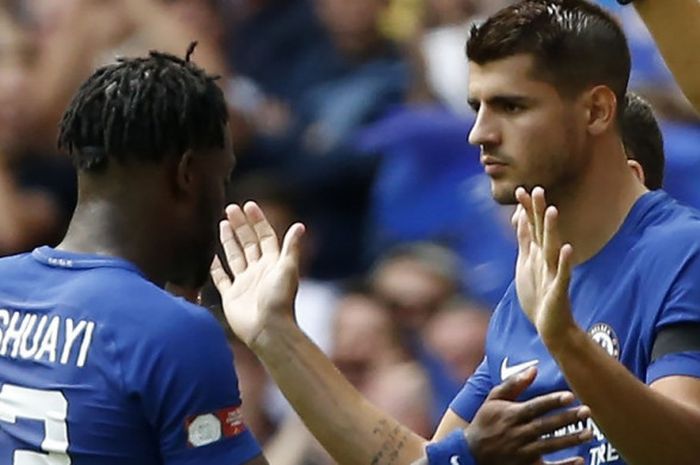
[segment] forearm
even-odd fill
[[[581,328],[573,328],[555,343],[544,341],[559,365],[569,385],[582,403],[590,407],[593,419],[630,465],[656,465],[660,464],[689,465],[696,464],[700,455],[700,444],[697,439],[697,433],[700,429],[700,415],[652,389],[636,378],[621,364],[606,353]]]
[[[357,392],[324,355],[298,328],[291,320],[275,322],[276,327],[268,327],[257,339],[252,348],[264,364],[284,394],[312,433],[340,465],[407,465],[423,456],[426,441],[374,407]]]
[[[680,87],[696,109],[700,111],[700,61],[697,51],[700,43],[700,0],[638,0],[634,2],[637,11],[646,24],[654,38],[667,64],[673,73]]]

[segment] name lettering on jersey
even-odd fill
[[[96,323],[88,320],[75,320],[56,315],[50,316],[4,309],[0,309],[0,356],[4,357],[58,363],[65,365],[72,363],[79,367],[83,367],[86,363]]]
[[[589,456],[586,465],[596,465],[613,464],[622,459],[619,454],[612,444],[610,444],[597,425],[590,417],[585,421],[579,421],[561,428],[550,434],[542,436],[543,438],[554,437],[559,437],[579,433],[585,429],[589,429],[593,432],[594,440],[600,444],[592,445],[589,449]]]

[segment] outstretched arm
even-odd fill
[[[312,433],[340,464],[375,464],[408,464],[422,456],[426,441],[376,409],[357,392],[324,355],[299,329],[293,318],[293,302],[297,286],[297,268],[300,238],[305,229],[298,224],[291,227],[279,252],[276,235],[258,207],[247,203],[245,212],[237,206],[227,208],[228,221],[222,222],[220,234],[227,260],[236,281],[232,284],[222,267],[215,262],[212,272],[212,277],[221,294],[227,318],[235,332],[259,357]],[[274,292],[250,292],[251,289],[269,289]]]
[[[700,58],[697,51],[700,44],[700,2],[696,0],[638,0],[633,3],[637,11],[647,26],[655,40],[666,62],[684,93],[696,110],[700,111]]]
[[[673,376],[661,379],[649,387],[639,380],[620,363],[610,356],[577,325],[573,318],[568,294],[573,250],[568,244],[562,246],[557,227],[558,212],[554,206],[546,207],[544,189],[534,188],[531,196],[520,187],[515,193],[523,208],[519,212],[517,223],[519,250],[516,277],[519,298],[524,311],[536,327],[540,336],[562,371],[569,385],[580,400],[591,408],[592,416],[610,441],[631,465],[656,465],[661,464],[688,465],[696,464],[700,455],[700,444],[697,440],[697,433],[700,427],[700,378]]]
[[[257,354],[309,429],[339,464],[361,465],[409,464],[422,457],[427,441],[376,408],[361,396],[312,342],[303,334],[294,321],[293,305],[298,279],[299,242],[304,229],[300,224],[293,225],[285,236],[281,251],[275,234],[259,207],[251,202],[242,209],[235,205],[227,208],[227,220],[221,223],[220,235],[227,261],[234,277],[233,282],[216,258],[212,270],[212,278],[220,292],[227,319],[236,334]],[[568,393],[553,393],[521,403],[513,401],[534,379],[536,373],[532,371],[507,382],[493,390],[467,430],[470,446],[479,465],[504,464],[532,465],[541,463],[541,454],[570,447],[589,440],[587,435],[573,435],[553,439],[539,440],[542,436],[587,415],[587,408],[577,408],[543,417],[547,413],[567,405],[574,398]],[[453,422],[452,427],[467,427],[467,422]],[[562,463],[570,464],[581,463],[577,458]]]

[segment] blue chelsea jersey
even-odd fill
[[[146,279],[133,264],[117,258],[62,252],[44,246],[31,253],[0,259],[0,465],[25,465],[39,463],[48,465],[169,464],[242,464],[262,453],[241,418],[238,385],[231,353],[222,328],[206,310],[170,295]]]
[[[658,332],[675,325],[700,323],[700,213],[677,203],[661,190],[644,194],[635,204],[620,229],[598,254],[574,269],[570,289],[572,308],[576,322],[612,356],[618,359],[639,379],[649,384],[662,377],[677,375],[700,377],[700,352],[693,350],[666,353],[660,357],[652,357],[652,349]],[[490,390],[509,376],[531,366],[538,367],[538,377],[519,400],[525,400],[554,391],[569,389],[562,374],[519,305],[515,287],[512,283],[492,316],[488,331],[485,359],[449,407],[464,420],[471,421]],[[586,465],[621,464],[626,463],[593,422],[589,420],[563,429],[554,434],[570,433],[588,426],[594,430],[594,441],[576,448],[549,455],[548,460],[580,455],[585,459]],[[590,383],[596,383],[596,373],[591,373]]]

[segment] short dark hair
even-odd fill
[[[140,160],[160,161],[167,155],[180,155],[189,149],[224,148],[228,114],[223,94],[215,82],[217,76],[211,76],[189,60],[197,42],[191,44],[184,59],[165,53],[152,51],[145,57],[118,59],[116,63],[99,68],[79,89],[61,120],[58,146],[70,154],[77,169],[85,171],[98,171],[107,167],[109,159],[125,161],[131,157]]]
[[[625,106],[621,120],[621,129],[623,142],[628,158],[638,161],[644,171],[645,183],[646,187],[651,190],[661,189],[663,183],[665,158],[663,136],[651,106],[648,102],[638,95],[628,92],[625,98]]]
[[[612,16],[601,8],[584,0],[524,0],[501,10],[480,25],[473,26],[467,45],[467,55],[469,60],[482,64],[523,53],[533,55],[535,62],[534,68],[536,75],[542,75],[543,79],[553,84],[562,95],[570,96],[575,95],[592,85],[607,85],[617,96],[618,118],[621,113],[629,79],[631,60],[626,38],[620,26]]]

